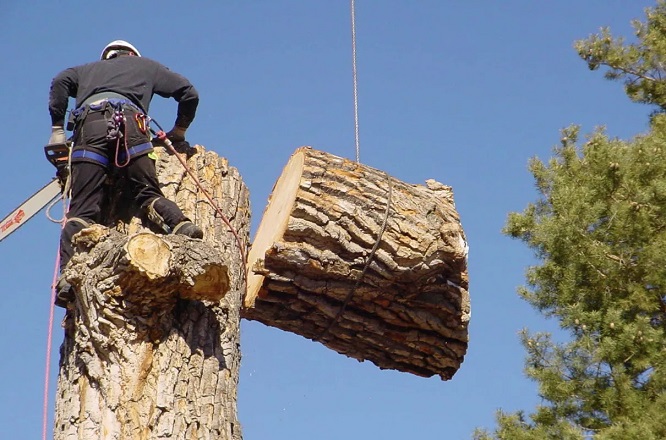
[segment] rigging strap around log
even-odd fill
[[[348,304],[365,275],[376,252],[381,242],[382,237],[386,229],[388,219],[391,207],[392,197],[392,184],[391,177],[385,172],[388,184],[387,199],[386,208],[382,224],[377,239],[370,252],[362,270],[357,279],[345,298],[335,316],[324,330],[314,341],[320,341],[338,321],[344,312]]]

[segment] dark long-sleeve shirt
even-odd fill
[[[80,106],[87,98],[102,92],[114,92],[125,96],[147,113],[154,93],[165,98],[173,97],[178,103],[176,125],[187,128],[194,119],[199,100],[198,93],[192,84],[183,76],[171,71],[160,63],[144,57],[130,56],[120,56],[115,58],[90,63],[66,69],[58,74],[52,81],[49,97],[49,109],[53,126],[63,126],[68,104],[68,97],[76,98],[76,107]]]

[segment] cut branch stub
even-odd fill
[[[170,261],[172,253],[169,245],[162,239],[153,234],[147,233],[139,233],[128,240],[125,247],[129,263],[145,274],[149,279],[162,278],[168,274]]]
[[[142,291],[143,302],[152,302],[151,294],[160,297],[157,302],[168,299],[176,300],[176,296],[183,299],[217,301],[221,300],[229,290],[230,283],[227,267],[222,260],[222,255],[206,243],[177,235],[160,236],[150,232],[143,232],[127,237],[100,225],[92,225],[75,236],[74,243],[81,248],[97,251],[98,259],[123,262],[127,264],[114,265],[112,275],[118,277],[118,285],[124,291]],[[82,272],[77,275],[68,275],[76,286],[82,283],[79,277],[91,277],[90,273]]]
[[[468,286],[466,239],[455,208],[451,188],[430,179],[425,186],[406,184],[376,169],[307,147],[301,147],[293,154],[276,183],[253,242],[248,259],[248,288],[244,303],[243,317],[301,335],[357,360],[369,360],[383,369],[394,369],[424,376],[438,375],[443,379],[450,379],[460,366],[467,349],[470,308]]]

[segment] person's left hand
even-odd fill
[[[185,137],[186,129],[178,126],[174,126],[170,131],[166,133],[167,138],[173,143],[178,143],[183,142],[185,141]]]

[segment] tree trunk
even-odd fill
[[[77,252],[64,274],[77,291],[76,301],[69,307],[64,320],[65,338],[62,345],[55,416],[54,439],[199,439],[240,440],[242,436],[236,410],[237,385],[240,361],[239,342],[239,315],[242,293],[245,289],[244,260],[238,242],[245,249],[249,231],[249,194],[236,169],[229,167],[226,160],[198,146],[189,151],[188,165],[239,234],[237,240],[175,157],[159,149],[158,174],[166,196],[177,203],[192,220],[204,229],[205,237],[203,241],[175,235],[156,235],[147,221],[136,217],[129,222],[120,220],[114,229],[97,226],[82,231],[76,238]],[[121,196],[116,194],[115,205],[123,205]]]
[[[454,203],[451,188],[431,180],[424,186],[403,183],[378,170],[303,146],[295,152],[275,185],[249,254],[248,292],[244,301],[243,317],[301,335],[357,360],[370,360],[382,369],[394,369],[424,376],[438,375],[445,380],[450,379],[460,366],[467,348],[470,311],[467,268],[467,244]]]

